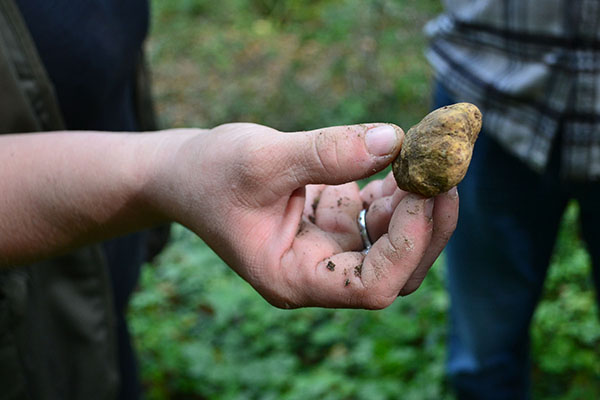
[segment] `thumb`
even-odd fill
[[[367,177],[385,168],[398,154],[405,134],[398,126],[390,124],[362,124],[358,125],[333,127],[304,132],[297,132],[290,135],[289,156],[285,158],[289,164],[285,166],[291,170],[300,186],[311,184],[326,184],[335,185],[353,181]]]

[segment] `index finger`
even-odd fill
[[[388,233],[380,237],[371,248],[364,261],[362,273],[362,282],[369,292],[376,293],[378,297],[370,299],[370,308],[385,308],[393,302],[419,266],[430,245],[433,229],[433,212],[434,198],[427,198],[411,193],[404,197],[394,212],[390,221]]]
[[[433,213],[433,231],[431,241],[419,265],[402,289],[399,294],[403,296],[407,295],[415,291],[422,283],[429,270],[448,242],[456,227],[458,217],[459,197],[456,187],[448,192],[439,195],[435,197],[435,203]]]
[[[384,179],[376,180],[370,182],[361,190],[360,194],[366,209],[374,202],[379,199],[387,196],[391,196],[395,191],[397,189],[397,185],[391,170]]]

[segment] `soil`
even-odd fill
[[[331,261],[329,261],[326,266],[326,268],[330,271],[335,271],[335,266],[337,265]]]
[[[363,264],[361,264],[354,267],[354,275],[357,277],[361,277]]]

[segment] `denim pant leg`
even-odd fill
[[[598,310],[600,310],[600,207],[600,183],[581,185],[575,189],[575,196],[579,203],[580,207],[582,234],[584,240],[591,259],[593,270],[593,276],[596,294],[596,299],[598,306]]]
[[[460,399],[524,399],[529,397],[529,327],[532,315],[540,295],[560,220],[567,201],[553,181],[531,171],[528,167],[505,151],[483,131],[477,142],[469,172],[459,187],[460,201],[460,214],[457,228],[447,248],[447,280],[450,297],[450,325],[448,361],[447,368],[451,383]],[[451,101],[443,89],[436,93],[437,107]]]

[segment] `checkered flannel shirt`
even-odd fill
[[[470,101],[482,108],[484,129],[511,152],[537,170],[542,172],[547,165],[552,145],[560,142],[561,174],[566,179],[581,181],[600,181],[600,0],[444,0],[446,12],[426,25],[425,32],[432,38],[427,56],[442,84],[460,101]]]

